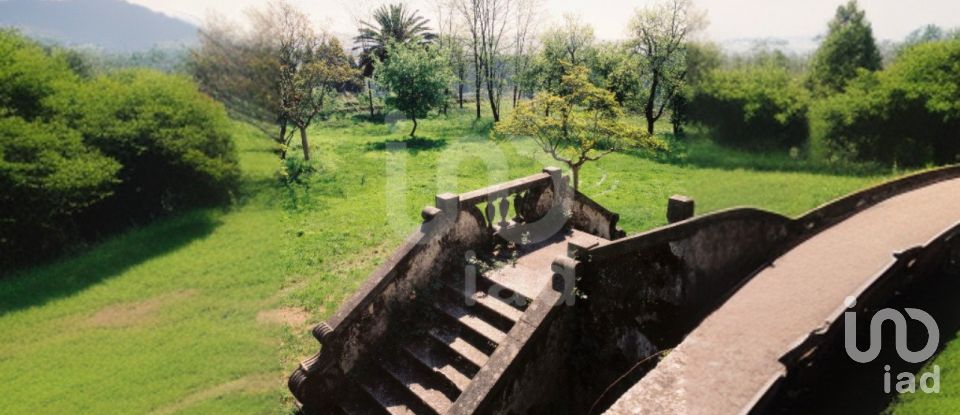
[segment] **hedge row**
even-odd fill
[[[66,56],[57,50],[46,49],[12,31],[0,31],[0,253],[0,271],[57,251],[70,242],[142,221],[163,213],[199,203],[214,202],[227,197],[238,174],[235,149],[229,135],[229,120],[222,106],[199,92],[190,79],[146,70],[123,71],[92,79],[83,79],[73,72]]]

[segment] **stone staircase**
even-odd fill
[[[474,293],[467,292],[463,284],[447,283],[439,287],[435,302],[424,310],[431,315],[421,317],[421,324],[410,329],[398,342],[360,362],[354,371],[345,375],[348,381],[347,392],[336,402],[336,410],[344,414],[444,414],[468,386],[522,315],[530,299],[508,290],[501,291],[503,297],[484,294],[496,283],[482,276],[477,278],[478,290]]]
[[[572,271],[563,265],[563,282],[558,289],[555,259],[567,259],[568,244],[575,239],[586,247],[623,234],[616,226],[618,217],[567,186],[568,179],[558,169],[548,168],[543,173],[458,195],[438,195],[436,206],[423,209],[424,223],[329,320],[316,326],[312,332],[322,346],[319,353],[301,363],[289,379],[289,386],[304,414],[468,414],[489,412],[520,385],[540,385],[539,374],[529,372],[528,361],[549,357],[542,353],[554,321],[561,322],[558,304],[568,298],[573,288]],[[471,262],[477,256],[493,261],[494,267]]]

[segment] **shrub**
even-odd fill
[[[808,134],[808,124],[806,116],[808,99],[805,89],[783,68],[768,64],[737,69],[715,71],[708,75],[690,103],[690,120],[710,128],[718,142],[743,148],[785,148],[802,145]]]
[[[960,70],[960,40],[923,43],[906,50],[891,67],[878,73],[863,73],[848,85],[846,91],[817,103],[812,110],[814,149],[819,156],[836,159],[843,158],[906,165],[922,165],[928,163],[949,163],[958,161],[960,153],[960,80],[956,75]]]
[[[63,55],[51,56],[38,44],[19,35],[15,30],[0,30],[0,113],[4,112],[30,120],[44,114],[44,100],[65,86],[76,82],[76,76],[71,70]]]
[[[215,201],[227,195],[238,173],[235,149],[229,133],[229,120],[223,107],[198,91],[194,83],[186,77],[169,75],[149,70],[132,70],[98,78],[59,96],[54,104],[72,126],[83,134],[85,142],[119,161],[123,166],[120,175],[122,182],[117,188],[113,202],[129,214],[151,214],[195,203]]]
[[[16,259],[35,255],[39,252],[47,252],[63,243],[71,234],[70,217],[109,196],[120,166],[117,162],[84,145],[79,133],[61,125],[26,121],[18,117],[0,117],[0,251],[5,252],[0,261],[0,266],[8,265]]]

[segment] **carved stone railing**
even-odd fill
[[[541,173],[458,195],[446,194],[437,197],[452,206],[455,202],[459,209],[471,212],[485,220],[487,230],[490,234],[514,243],[527,242],[539,242],[554,236],[567,224],[567,219],[564,215],[564,196],[567,192],[560,168],[547,167]]]

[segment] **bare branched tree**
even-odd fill
[[[512,82],[513,86],[512,105],[515,109],[522,92],[519,86],[523,83],[520,79],[526,76],[532,65],[534,43],[536,27],[540,14],[541,0],[517,0],[517,6],[513,36],[512,67]]]
[[[685,65],[684,61],[686,40],[694,33],[705,26],[706,20],[704,14],[694,9],[691,0],[667,0],[667,1],[639,10],[631,23],[631,30],[633,34],[632,44],[635,52],[641,57],[643,68],[648,75],[646,101],[644,105],[644,113],[647,123],[647,132],[653,134],[655,122],[662,116],[665,108],[682,85]]]
[[[201,44],[191,52],[191,67],[202,88],[208,93],[224,102],[234,116],[247,120],[273,138],[277,145],[281,158],[285,158],[287,149],[295,133],[299,130],[305,159],[310,160],[310,150],[306,130],[328,102],[331,94],[353,76],[348,59],[339,43],[335,39],[314,30],[307,16],[284,0],[273,0],[263,8],[247,11],[250,27],[246,32],[233,29],[234,25],[213,17],[202,30]]]

